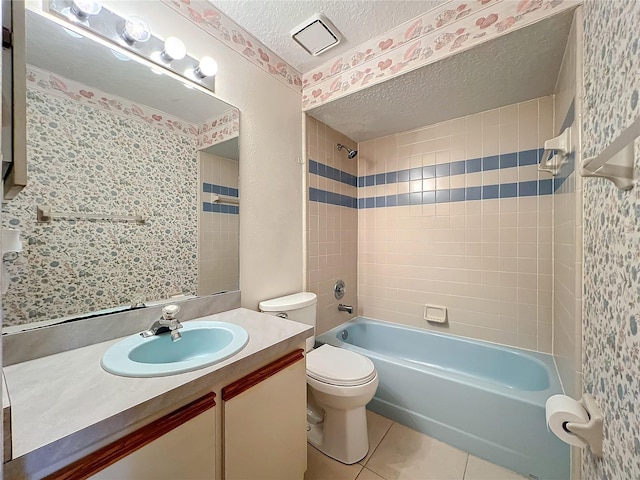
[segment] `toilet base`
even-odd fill
[[[310,426],[307,437],[309,443],[323,453],[332,458],[346,464],[354,464],[366,456],[369,448],[367,430],[366,411],[365,406],[347,410],[342,410],[324,406],[324,422]]]

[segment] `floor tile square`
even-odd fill
[[[363,468],[360,464],[346,465],[331,458],[325,455],[309,444],[307,444],[307,470],[303,480],[355,480],[358,475]]]
[[[394,423],[367,463],[368,469],[388,480],[463,480],[468,454],[444,443],[422,434],[400,424]]]
[[[367,417],[368,436],[369,444],[369,450],[366,456],[359,463],[364,466],[380,443],[384,436],[388,431],[393,423],[393,421],[374,412],[368,410],[366,411]]]
[[[464,479],[465,480],[527,480],[527,478],[516,473],[469,454],[469,458]]]
[[[386,480],[382,477],[381,477],[367,468],[363,468],[356,480]]]

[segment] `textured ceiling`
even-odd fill
[[[438,62],[421,68],[307,111],[307,113],[356,141],[362,141],[412,129],[539,97],[553,94],[574,11],[570,10]]]
[[[307,72],[336,56],[393,28],[443,3],[448,0],[413,0],[409,1],[363,0],[293,0],[210,0],[208,1],[253,35],[288,63],[301,72]],[[310,55],[299,46],[290,36],[289,31],[310,17],[315,13],[324,13],[344,37],[339,45],[316,57]]]

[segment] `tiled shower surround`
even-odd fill
[[[307,290],[318,294],[318,332],[324,332],[354,317],[337,309],[339,303],[352,305],[357,313],[358,212],[356,208],[357,190],[357,159],[348,159],[346,150],[337,151],[336,145],[340,143],[352,149],[358,148],[355,142],[307,115],[306,120],[306,143],[309,173],[308,177],[309,195],[307,222],[308,273],[307,282]],[[346,283],[346,294],[340,301],[334,298],[333,287],[339,278]],[[348,208],[339,205],[341,200],[349,204]]]
[[[359,175],[365,177],[365,186],[359,189],[359,198],[369,202],[374,198],[376,207],[359,209],[359,300],[361,315],[547,352],[551,351],[552,333],[552,214],[553,204],[551,179],[537,172],[540,146],[553,134],[553,96],[534,100],[457,119],[415,130],[360,143]],[[441,326],[427,323],[423,318],[425,304],[448,307],[448,324]],[[390,173],[398,172],[396,182],[388,183]],[[381,196],[389,206],[383,206],[378,203]],[[368,185],[373,174],[376,180],[375,185]],[[385,184],[378,185],[384,173]]]
[[[155,127],[132,117],[117,116],[103,109],[29,88],[27,105],[28,111],[27,139],[29,185],[13,200],[3,207],[3,226],[20,229],[25,249],[9,267],[11,283],[7,294],[3,296],[4,325],[14,325],[67,316],[140,301],[163,298],[178,292],[195,293],[197,280],[197,225],[195,137]],[[141,212],[148,220],[144,225],[117,222],[56,220],[49,224],[36,224],[36,205],[51,205],[54,210],[125,215]]]
[[[543,141],[554,136],[553,97],[546,97],[406,132],[359,143],[358,174],[345,156],[332,164],[321,161],[326,152],[309,149],[309,207],[311,212],[323,211],[317,218],[330,218],[317,233],[310,232],[310,278],[327,274],[325,286],[310,281],[310,288],[319,287],[323,295],[328,294],[332,278],[351,270],[356,262],[347,252],[357,252],[359,315],[428,328],[546,352],[552,348],[552,218],[554,184],[550,176],[537,172]],[[448,322],[444,326],[429,324],[423,318],[425,304],[447,306]],[[329,268],[315,263],[314,252],[326,248],[325,243],[335,244],[343,252]],[[320,311],[320,332],[338,323],[334,304]],[[332,131],[328,145],[334,144],[341,135],[310,118],[323,131]],[[358,249],[348,239],[358,231]],[[349,233],[339,230],[340,222],[350,225]],[[358,216],[357,224],[352,219],[356,211]],[[310,224],[317,222],[310,213]],[[316,238],[326,235],[329,240]]]

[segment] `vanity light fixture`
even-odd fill
[[[137,16],[130,16],[125,21],[124,27],[121,33],[121,36],[127,44],[132,45],[137,42],[143,43],[147,41],[151,38],[151,31],[149,25],[141,18]]]
[[[174,36],[169,36],[164,39],[155,36],[145,20],[137,16],[123,17],[99,3],[104,0],[42,0],[44,10],[56,16],[73,32],[98,40],[123,55],[131,54],[131,58],[140,57],[141,62],[148,61],[153,73],[160,74],[176,75],[191,82],[193,87],[197,89],[203,88],[210,92],[215,91],[215,78],[218,68],[216,61],[210,57],[196,58],[189,54],[182,40]],[[114,54],[118,58],[126,62],[126,57]]]
[[[70,12],[74,14],[78,19],[82,21],[86,21],[89,16],[96,15],[102,10],[102,5],[98,1],[92,0],[73,0],[72,4],[70,8]]]

